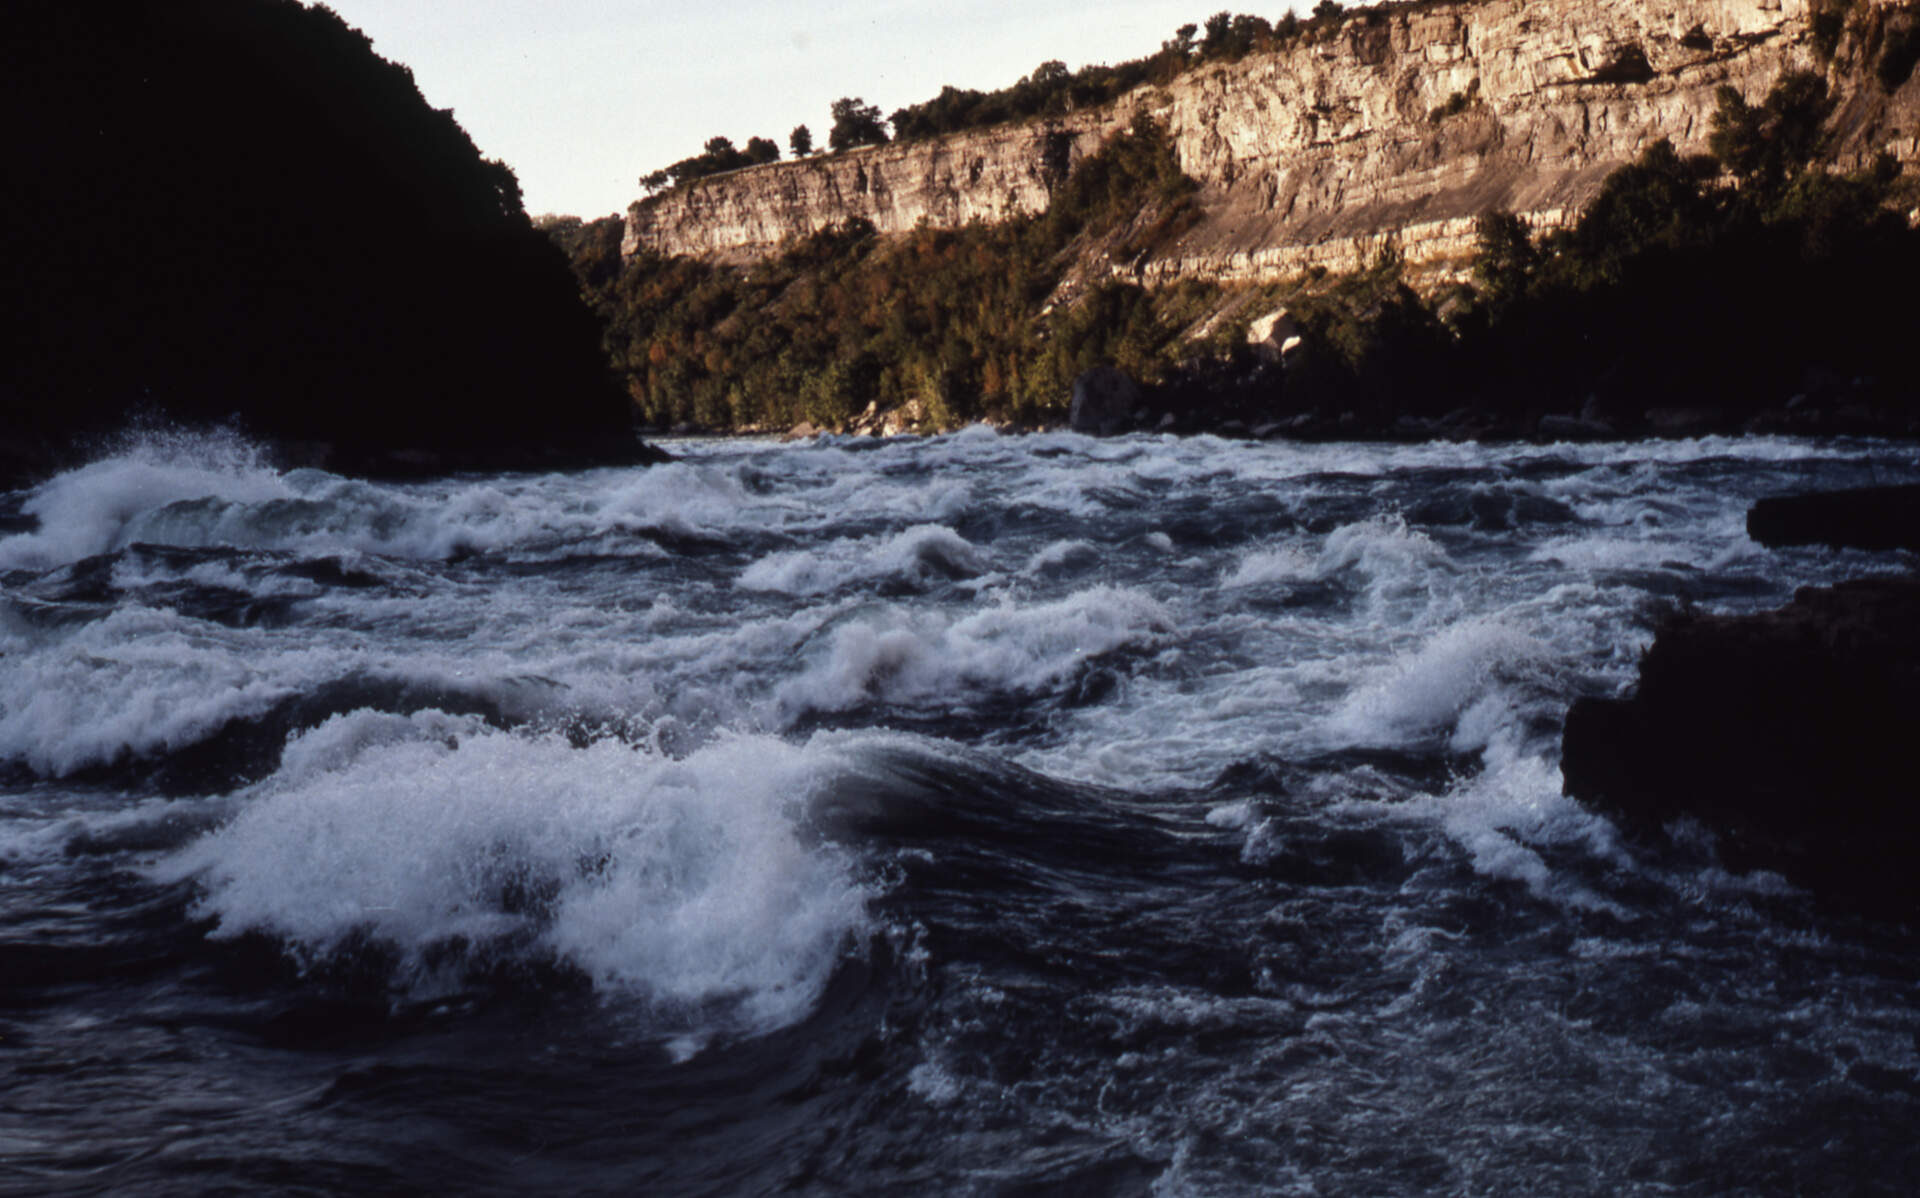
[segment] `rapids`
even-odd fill
[[[23,1193],[504,1192],[1111,1194],[1907,1192],[1920,1169],[1920,945],[1912,927],[1824,909],[1774,876],[1729,874],[1704,829],[1677,828],[1677,849],[1644,846],[1560,794],[1558,731],[1572,698],[1624,689],[1664,606],[1749,610],[1781,604],[1796,586],[1913,569],[1912,555],[1758,548],[1743,532],[1751,500],[1784,490],[1920,481],[1912,445],[1757,438],[1601,445],[1294,445],[1148,437],[1002,436],[980,427],[942,438],[686,443],[657,468],[380,484],[279,467],[232,435],[145,435],[0,504],[0,1189]]]

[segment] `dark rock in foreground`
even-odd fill
[[[1562,758],[1566,793],[1620,817],[1630,830],[1653,833],[1679,817],[1694,817],[1719,833],[1723,858],[1733,870],[1771,869],[1824,896],[1910,905],[1920,900],[1920,871],[1913,867],[1920,834],[1920,792],[1914,748],[1920,725],[1920,579],[1874,579],[1800,590],[1791,604],[1777,611],[1737,617],[1682,615],[1665,624],[1643,660],[1637,694],[1621,700],[1579,700],[1568,713]]]
[[[1772,497],[1758,500],[1747,515],[1747,534],[1763,546],[1774,547],[1818,544],[1874,550],[1905,549],[1920,551],[1920,486],[1906,485]]]

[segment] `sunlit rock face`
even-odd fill
[[[784,242],[856,218],[871,221],[881,233],[907,232],[922,223],[950,229],[978,221],[993,223],[1046,210],[1052,190],[1081,158],[1123,125],[1131,109],[1108,108],[1058,120],[995,127],[927,141],[871,147],[717,175],[635,205],[629,212],[623,252],[630,256],[643,246],[668,254],[754,258],[776,249]]]
[[[1685,154],[1705,151],[1717,87],[1729,83],[1756,103],[1784,70],[1824,69],[1839,100],[1832,157],[1839,167],[1856,167],[1884,149],[1909,164],[1920,158],[1920,71],[1888,95],[1872,72],[1884,30],[1920,19],[1911,0],[1857,2],[1830,61],[1817,52],[1809,0],[1483,0],[1409,5],[1305,36],[1283,50],[1192,70],[1164,88],[1144,87],[1106,108],[1067,117],[734,172],[636,204],[629,214],[625,250],[751,259],[791,239],[852,218],[869,219],[881,233],[991,221],[1044,210],[1053,187],[1078,160],[1143,111],[1167,125],[1183,170],[1200,183],[1201,221],[1147,258],[1094,265],[1150,284],[1192,276],[1229,280],[1272,280],[1319,265],[1338,271],[1366,262],[1390,240],[1410,265],[1442,267],[1471,251],[1474,215],[1493,207],[1512,209],[1538,228],[1564,224],[1594,196],[1606,175],[1664,137]]]

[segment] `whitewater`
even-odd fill
[[[1920,940],[1907,923],[1821,904],[1774,875],[1729,873],[1704,827],[1645,844],[1560,793],[1559,732],[1573,699],[1624,691],[1663,611],[1777,607],[1799,586],[1914,569],[1913,554],[1758,547],[1743,527],[1752,500],[1789,491],[1920,481],[1920,451],[1902,442],[1754,438],[1586,445],[1294,444],[1163,437],[1008,436],[977,427],[947,437],[683,442],[657,467],[378,483],[281,466],[234,434],[139,433],[0,505],[0,1191],[38,1194],[264,1192],[1157,1194],[1911,1192],[1920,1168]]]

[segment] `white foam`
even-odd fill
[[[1241,800],[1214,806],[1208,809],[1204,820],[1211,826],[1230,829],[1246,828],[1259,818],[1260,813],[1256,804],[1249,800]]]
[[[527,668],[527,654],[422,644],[371,654],[361,635],[310,628],[226,627],[167,610],[127,604],[96,620],[48,629],[26,628],[0,642],[0,760],[20,761],[41,776],[64,777],[86,769],[175,752],[206,739],[231,722],[261,717],[283,702],[343,681],[396,692],[456,693],[486,702],[519,719],[582,711],[584,705],[622,698],[618,676],[578,694]],[[403,600],[401,614],[439,630],[448,626],[450,616],[416,600]]]
[[[1070,573],[1088,569],[1100,561],[1100,551],[1090,542],[1079,539],[1064,539],[1050,542],[1031,556],[1023,572],[1030,575],[1044,575]]]
[[[962,1095],[962,1083],[939,1064],[931,1061],[924,1061],[909,1071],[907,1085],[908,1091],[933,1106],[948,1106]]]
[[[42,570],[121,548],[141,536],[143,520],[175,503],[206,500],[220,505],[261,503],[293,496],[283,479],[263,463],[258,449],[232,434],[224,434],[155,436],[129,445],[113,455],[53,478],[35,489],[22,510],[39,518],[38,531],[0,539],[0,569]]]
[[[1451,573],[1453,568],[1444,551],[1424,533],[1410,528],[1398,513],[1387,513],[1336,529],[1328,535],[1315,567],[1318,575],[1325,578],[1348,567],[1357,568],[1372,579],[1401,586],[1418,586],[1436,572]]]
[[[335,716],[287,743],[273,785],[280,787],[309,784],[328,773],[348,768],[371,750],[382,747],[431,740],[455,747],[461,739],[485,733],[486,725],[476,717],[450,715],[437,710],[400,714],[362,710]]]
[[[638,530],[657,530],[683,535],[714,535],[753,523],[763,508],[776,505],[753,495],[735,472],[713,464],[677,462],[652,467],[636,474],[601,502],[594,518],[605,525]]]
[[[64,776],[90,766],[111,764],[122,756],[176,750],[200,740],[228,721],[260,715],[278,702],[329,676],[339,659],[323,653],[269,654],[272,663],[251,661],[247,645],[264,646],[258,634],[208,626],[166,611],[127,606],[62,638],[10,654],[0,677],[0,758],[20,759],[39,774]]]
[[[1398,808],[1398,815],[1436,819],[1449,837],[1466,851],[1476,871],[1489,877],[1521,882],[1535,894],[1576,908],[1606,910],[1623,919],[1632,918],[1627,911],[1576,882],[1555,873],[1538,852],[1541,846],[1574,846],[1591,856],[1622,867],[1631,865],[1612,824],[1563,795],[1559,767],[1541,755],[1518,755],[1491,763],[1483,772],[1461,781],[1440,795],[1422,796]]]
[[[231,823],[164,861],[153,872],[163,880],[195,878],[204,890],[199,912],[216,921],[215,937],[261,932],[283,939],[301,960],[321,960],[357,935],[368,935],[398,950],[409,985],[430,987],[439,981],[430,960],[483,961],[502,952],[557,957],[585,973],[604,993],[644,999],[664,1016],[761,1032],[806,1015],[850,940],[866,928],[866,896],[843,853],[799,834],[808,799],[844,765],[840,750],[797,747],[762,738],[730,738],[677,763],[609,741],[575,749],[560,737],[455,730],[450,717],[421,714],[407,720],[357,713],[337,718],[289,747],[288,767],[258,788]]]
[[[977,576],[989,568],[988,556],[947,527],[921,523],[890,537],[866,538],[837,542],[819,551],[790,551],[773,553],[747,567],[736,581],[744,589],[797,595],[821,595],[854,583],[885,579],[921,585]]]
[[[1275,583],[1308,580],[1319,576],[1319,566],[1315,557],[1299,545],[1281,545],[1251,551],[1241,556],[1232,571],[1221,580],[1221,586],[1229,588],[1241,588]]]
[[[1173,630],[1173,620],[1160,604],[1141,592],[1102,587],[1079,592],[1058,601],[1026,606],[1006,601],[956,620],[891,607],[873,617],[837,628],[824,655],[814,657],[803,674],[784,685],[776,698],[789,717],[804,711],[843,711],[874,700],[902,705],[960,701],[996,692],[1032,692],[1056,685],[1082,666],[1087,659],[1126,646],[1144,645]]]
[[[1241,555],[1230,570],[1221,572],[1220,587],[1232,589],[1331,579],[1351,572],[1365,582],[1366,611],[1381,619],[1427,621],[1447,618],[1459,612],[1460,574],[1444,550],[1425,534],[1409,527],[1398,513],[1386,513],[1332,530],[1315,553],[1303,541],[1285,541],[1259,546]]]
[[[618,521],[595,523],[590,514],[554,496],[489,481],[395,487],[342,478],[306,468],[281,474],[266,464],[261,450],[230,434],[174,435],[134,440],[112,455],[56,477],[35,490],[23,507],[39,519],[39,530],[0,540],[0,569],[42,570],[142,543],[181,547],[221,546],[312,554],[367,553],[391,557],[441,559],[461,553],[584,536],[616,525]]]
[[[1462,753],[1487,747],[1499,732],[1510,726],[1527,691],[1541,689],[1553,674],[1554,655],[1548,645],[1532,635],[1488,616],[1451,625],[1374,674],[1344,700],[1328,721],[1337,734],[1357,743],[1393,746],[1419,742],[1446,731],[1452,751]]]

